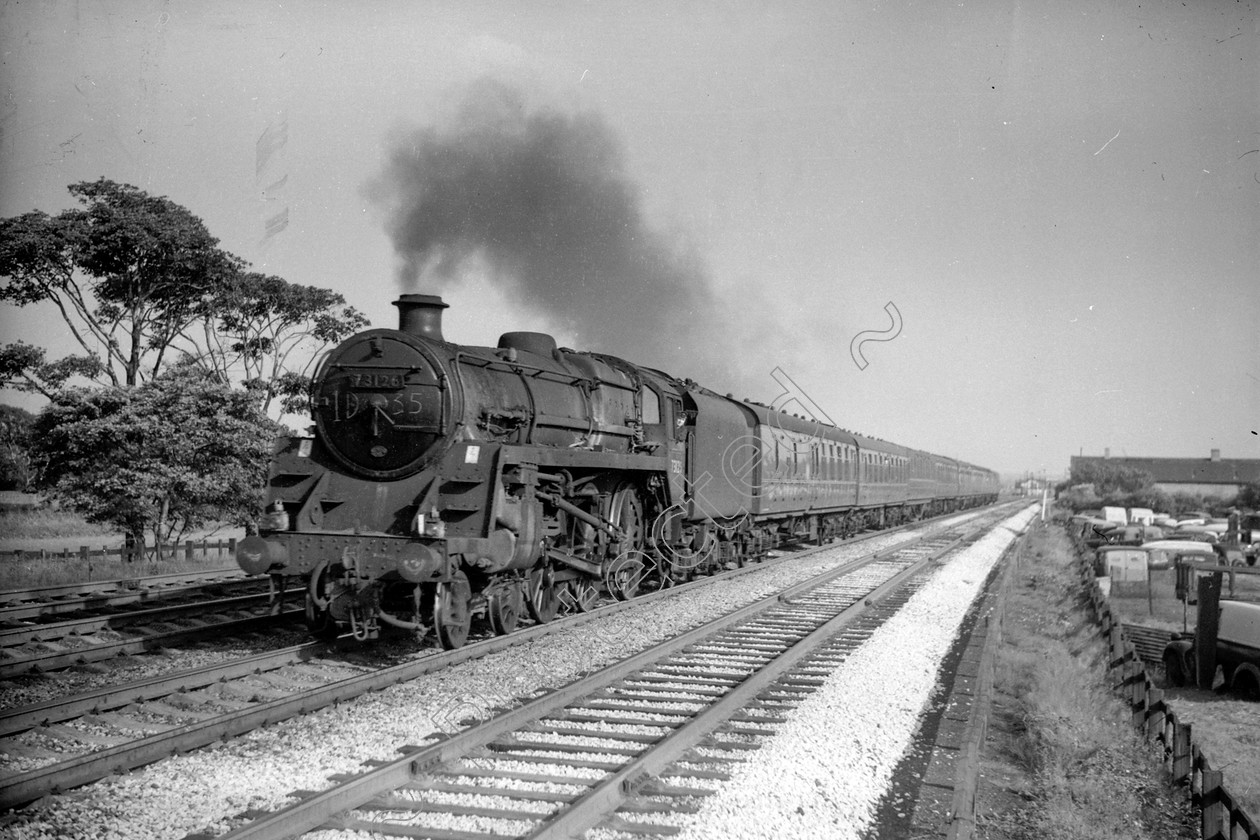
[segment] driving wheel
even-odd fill
[[[450,650],[462,647],[467,639],[471,623],[471,614],[469,608],[471,590],[467,576],[463,571],[457,571],[451,581],[437,584],[434,599],[434,623],[439,642],[444,649]]]
[[[492,629],[498,635],[506,635],[512,632],[517,626],[522,612],[523,600],[520,587],[514,583],[510,583],[495,590],[488,595],[488,614]]]
[[[556,615],[562,603],[552,570],[547,567],[539,567],[530,572],[527,584],[527,607],[530,615],[537,623],[544,624],[550,622]]]

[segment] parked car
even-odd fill
[[[1260,700],[1260,604],[1240,601],[1222,600],[1219,605],[1219,622],[1216,646],[1216,664],[1222,668],[1225,687],[1252,700]],[[1178,687],[1196,680],[1198,671],[1194,647],[1194,634],[1174,633],[1163,653],[1164,666],[1169,682]]]
[[[1139,546],[1147,543],[1164,539],[1164,533],[1162,529],[1156,526],[1138,525],[1130,525],[1115,529],[1107,535],[1109,544],[1116,545],[1122,545]]]
[[[1172,568],[1179,558],[1208,562],[1221,562],[1221,555],[1212,545],[1196,541],[1180,540],[1160,540],[1144,544],[1139,547],[1148,552],[1148,568],[1158,570]]]
[[[1179,558],[1183,558],[1203,562],[1220,563],[1220,555],[1213,547],[1200,542],[1158,540],[1139,545],[1108,544],[1097,546],[1094,556],[1094,569],[1096,576],[1107,576],[1109,564],[1121,566],[1140,558],[1148,570],[1161,570],[1173,568]]]
[[[1118,525],[1123,525],[1128,524],[1128,518],[1126,508],[1115,506],[1104,506],[1102,510],[1102,518],[1109,521],[1114,522]]]
[[[1197,541],[1212,544],[1219,542],[1217,534],[1201,526],[1191,526],[1178,528],[1167,535],[1166,538],[1172,540],[1182,540]]]
[[[1241,515],[1240,522],[1241,539],[1244,544],[1256,543],[1260,543],[1260,513],[1250,512]]]
[[[1135,564],[1142,568],[1150,569],[1150,553],[1144,548],[1139,546],[1111,545],[1103,545],[1096,549],[1094,557],[1094,568],[1095,576],[1100,577],[1118,575],[1124,576],[1124,571],[1131,568]],[[1113,573],[1113,568],[1121,571]],[[1144,580],[1145,573],[1141,576]]]

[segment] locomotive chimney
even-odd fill
[[[437,341],[444,342],[442,331],[442,310],[449,306],[441,300],[441,296],[424,294],[404,294],[392,304],[399,308],[399,331]]]

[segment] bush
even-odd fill
[[[279,426],[266,418],[248,393],[233,391],[195,368],[183,367],[166,372],[144,386],[61,391],[37,419],[36,451],[47,463],[42,478],[48,490],[91,522],[107,523],[142,545],[149,533],[158,547],[212,521],[226,521],[242,525],[251,520],[259,510],[267,460]]]
[[[1089,484],[1082,484],[1067,489],[1059,493],[1057,504],[1069,510],[1073,513],[1079,513],[1084,510],[1092,510],[1103,506],[1103,500],[1095,494],[1093,486]]]

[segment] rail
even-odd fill
[[[228,714],[71,759],[62,766],[50,765],[0,781],[0,812],[55,792],[62,791],[230,737],[275,722],[420,676],[442,668],[530,641],[562,628],[598,621],[623,610],[632,610],[658,600],[674,598],[719,579],[727,579],[755,573],[781,562],[826,549],[824,546],[807,548],[765,563],[756,563],[709,578],[703,578],[551,622],[524,628],[505,636],[497,636],[451,651],[445,651],[284,698],[262,702],[241,713]],[[864,535],[846,544],[854,545],[870,538],[886,536],[902,530],[924,528],[930,532],[955,513]],[[16,732],[29,725],[32,717],[41,724],[54,720],[45,707],[33,706],[18,710],[22,718],[7,723],[9,729]],[[871,557],[892,553],[924,540],[927,532],[874,553]],[[93,707],[108,708],[106,698],[87,698]],[[0,732],[5,728],[4,716],[0,715]],[[1000,504],[988,509],[994,512],[1004,509]],[[183,576],[169,575],[172,580]]]
[[[976,661],[974,697],[971,703],[959,758],[954,774],[955,783],[950,824],[946,832],[946,840],[971,840],[976,830],[976,801],[983,751],[987,736],[992,705],[996,691],[997,654],[1003,642],[1007,595],[1015,578],[1014,570],[1019,568],[1028,530],[1024,529],[995,565],[999,578],[982,597],[983,624],[972,630],[964,660]]]
[[[350,778],[223,835],[235,839],[290,837],[325,826],[435,837],[471,836],[434,827],[387,825],[353,816],[353,810],[375,811],[379,802],[389,811],[400,802],[391,791],[423,784],[428,777],[469,776],[469,768],[459,763],[470,757],[529,748],[546,754],[523,759],[531,764],[586,767],[598,772],[591,778],[566,777],[566,783],[580,781],[587,789],[547,813],[512,812],[508,819],[535,819],[529,837],[576,837],[613,813],[626,799],[697,745],[836,633],[943,555],[968,540],[953,533],[929,548],[928,538],[865,556],[722,616],[427,747],[407,751],[403,757]],[[589,719],[580,709],[602,710],[616,695],[626,702],[615,709],[640,711],[639,703],[652,702],[643,713],[679,717],[664,735],[634,747],[574,746],[582,754],[627,756],[626,761],[552,756],[570,747],[518,737],[520,733],[546,719]],[[823,608],[808,594],[867,565],[873,570],[879,562],[889,562],[880,576],[833,608]],[[744,670],[720,664],[713,671],[681,672],[683,653],[695,647],[697,657],[717,659],[720,650],[735,650],[741,658],[760,661]],[[784,635],[786,642],[761,642],[757,651],[749,648],[747,636],[757,622]],[[673,701],[701,707],[684,714],[660,695],[685,696],[688,689],[679,685],[698,686],[693,699]],[[601,730],[593,736],[601,741],[613,737]],[[405,808],[418,812],[431,810],[422,804]],[[640,688],[653,682],[673,687]],[[795,680],[798,686],[813,684],[807,678]],[[727,640],[727,631],[744,641]],[[629,688],[612,690],[622,682]]]

